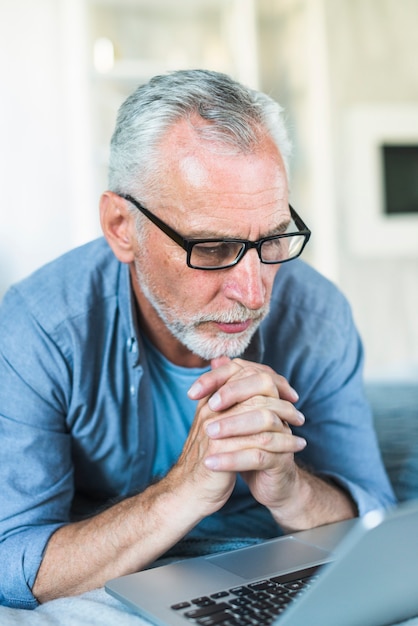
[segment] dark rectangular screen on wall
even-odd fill
[[[383,168],[384,184],[384,210],[386,215],[414,214],[418,214],[418,145],[382,145]]]

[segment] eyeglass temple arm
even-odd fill
[[[309,229],[298,214],[289,203],[289,207],[291,215],[296,225],[300,231],[303,231],[303,233],[308,235],[309,238],[311,234],[311,233],[310,229]]]
[[[152,213],[142,205],[134,198],[128,194],[117,194],[122,198],[130,202],[143,214],[159,228],[170,238],[183,248],[185,251],[188,248],[186,240],[158,217]]]

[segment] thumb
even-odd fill
[[[217,368],[230,362],[231,360],[230,358],[226,356],[222,356],[211,360],[211,366],[212,370]]]

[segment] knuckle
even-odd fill
[[[263,407],[258,406],[257,410],[255,412],[255,416],[256,420],[260,427],[267,431],[276,432],[280,427],[283,423],[274,411],[269,408],[268,407],[268,398],[262,398],[260,403],[267,405],[267,406]]]
[[[262,447],[264,449],[269,449],[271,448],[273,443],[274,437],[273,433],[270,431],[263,431],[256,436],[258,445]]]
[[[266,428],[270,430],[276,429],[279,424],[279,419],[275,413],[273,411],[269,410],[264,410],[263,413],[263,420]]]
[[[262,371],[260,374],[261,381],[263,386],[263,390],[269,395],[278,396],[277,387],[271,375],[267,372]]]
[[[255,460],[256,467],[257,467],[261,468],[265,466],[267,454],[266,453],[263,449],[257,448],[256,448],[254,452]]]

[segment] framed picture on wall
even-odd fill
[[[345,221],[348,241],[351,251],[360,256],[417,256],[418,252],[418,105],[393,105],[367,105],[355,107],[347,112],[345,123],[344,198]]]

